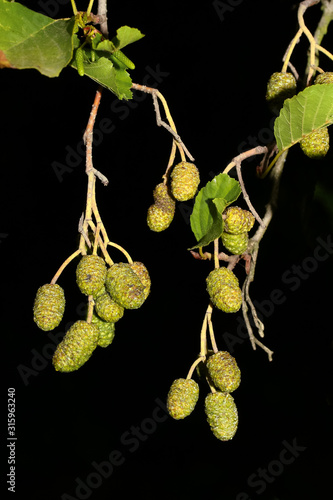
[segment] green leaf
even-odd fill
[[[224,199],[220,198],[216,198],[212,200],[207,200],[207,204],[209,209],[210,216],[212,217],[212,222],[208,230],[199,240],[195,246],[190,249],[206,246],[217,238],[222,234],[224,225],[222,215],[223,210],[227,207],[228,203]]]
[[[85,75],[89,77],[96,82],[112,91],[120,100],[124,98],[127,99],[132,99],[132,93],[130,89],[132,84],[132,80],[126,70],[116,66],[106,57],[97,57],[95,62],[84,61],[83,66]],[[72,60],[71,66],[77,69],[75,60]]]
[[[144,36],[138,29],[124,26],[117,30],[117,36],[110,40],[104,39],[98,32],[91,42],[91,46],[95,51],[95,60],[92,62],[91,53],[91,48],[84,46],[83,49],[85,57],[83,66],[84,74],[111,91],[120,99],[132,99],[132,94],[131,89],[132,81],[126,69],[134,69],[134,65],[119,49],[142,38]],[[76,60],[71,60],[71,66],[77,69]],[[78,37],[74,36],[74,46],[78,47]]]
[[[123,26],[117,30],[117,34],[112,40],[112,41],[115,46],[117,50],[119,50],[128,45],[143,38],[144,36],[140,31],[140,30],[126,26]]]
[[[73,50],[72,38],[75,21],[74,17],[70,19],[61,19],[55,20],[31,10],[18,3],[0,0],[0,51],[2,63],[0,67],[10,67],[20,69],[34,68],[44,75],[50,77],[57,77],[63,68],[67,66],[72,58]]]
[[[97,51],[102,52],[107,52],[109,53],[118,59],[118,65],[120,61],[124,66],[124,67],[128,67],[130,69],[134,69],[135,67],[134,63],[128,59],[126,55],[121,51],[116,48],[112,41],[108,40],[104,40],[93,46]],[[112,57],[111,60],[115,60]]]
[[[295,96],[285,101],[278,117],[276,118],[274,126],[274,133],[279,151],[282,152],[286,150],[314,131],[329,125],[333,123],[333,84],[317,84],[306,88]]]
[[[112,53],[116,51],[117,50],[115,46],[111,40],[105,39],[96,43],[94,39],[92,41],[92,46],[95,50],[104,51]]]
[[[239,182],[232,178],[227,174],[221,173],[205,185],[199,192],[196,197],[192,213],[190,218],[191,228],[198,243],[193,248],[205,246],[220,236],[223,231],[223,224],[222,213],[228,205],[234,202],[240,194],[241,190]]]

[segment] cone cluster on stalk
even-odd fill
[[[77,320],[69,329],[57,347],[52,359],[55,370],[62,372],[71,372],[76,370],[86,363],[93,353],[97,346],[106,347],[111,344],[115,336],[115,325],[123,316],[126,309],[138,309],[146,300],[150,292],[151,283],[149,273],[143,263],[139,262],[125,263],[121,262],[113,264],[108,268],[103,258],[96,255],[83,255],[76,268],[76,282],[81,293],[92,298],[93,306],[91,321]],[[38,327],[45,331],[52,330],[58,326],[63,318],[65,307],[65,297],[63,289],[57,284],[46,284],[39,288],[36,295],[33,308],[33,317]]]
[[[238,413],[234,398],[229,394],[238,388],[241,380],[241,374],[235,359],[227,351],[219,351],[210,355],[204,363],[205,375],[209,383],[212,392],[207,395],[204,402],[205,411],[208,423],[215,437],[222,441],[227,441],[232,439],[237,431],[238,423]],[[167,396],[167,409],[169,414],[173,419],[178,420],[188,417],[194,410],[199,398],[199,385],[192,378],[179,378],[172,383]]]
[[[227,313],[233,313],[238,311],[242,304],[242,292],[239,286],[239,282],[233,271],[225,267],[221,267],[210,272],[206,280],[207,290],[213,305],[220,310]]]
[[[229,207],[223,212],[224,225],[221,237],[222,242],[225,248],[234,255],[240,255],[244,253],[248,246],[248,239],[249,241],[248,233],[254,225],[255,219],[252,213],[237,206]]]
[[[192,163],[183,161],[173,167],[171,174],[171,184],[169,185],[166,181],[157,185],[153,192],[154,203],[148,208],[147,217],[147,225],[152,231],[161,232],[169,227],[174,217],[176,204],[176,201],[186,201],[195,197],[200,181],[200,176],[197,167]]]

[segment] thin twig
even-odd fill
[[[258,339],[254,338],[254,342],[264,350],[268,355],[269,362],[270,361],[272,361],[272,356],[274,352],[271,350],[261,342]]]
[[[219,268],[219,240],[217,237],[214,241],[214,263],[215,269]]]
[[[92,220],[89,220],[88,223],[94,233],[95,237],[95,242],[100,248],[104,256],[105,261],[109,266],[113,265],[113,262],[108,253],[106,249],[106,244],[104,243],[102,238],[98,234],[97,238],[96,231],[96,226]],[[101,230],[104,228],[103,223],[101,229]]]
[[[211,343],[214,353],[218,353],[218,349],[215,338],[213,326],[211,317],[213,308],[212,308],[211,304],[210,304],[206,312],[210,338]]]
[[[206,335],[207,331],[207,311],[206,311],[203,322],[200,335],[200,355],[201,357],[205,357],[207,353],[207,339]],[[209,305],[207,309],[208,310],[211,306]]]
[[[89,249],[92,246],[87,233],[84,227],[84,223],[85,219],[84,214],[83,212],[82,214],[79,221],[78,228],[78,232],[82,235],[85,242]]]
[[[134,83],[132,83],[132,88],[149,94],[152,96],[153,100],[154,108],[156,116],[156,122],[158,126],[162,126],[167,129],[169,133],[173,136],[176,142],[183,160],[186,159],[183,157],[184,151],[188,157],[192,161],[194,161],[194,158],[188,150],[178,134],[170,112],[165,98],[157,89]],[[168,124],[162,120],[159,108],[158,99],[162,102],[167,119],[170,124]]]
[[[98,109],[100,104],[102,93],[102,88],[100,87],[96,92],[86,129],[84,133],[83,139],[86,146],[86,173],[88,177],[88,181],[86,203],[86,208],[83,222],[81,217],[79,224],[79,231],[81,235],[80,243],[80,247],[82,254],[85,250],[85,242],[91,249],[91,244],[88,237],[88,229],[91,227],[95,235],[93,251],[95,254],[99,245],[105,257],[106,262],[111,265],[113,263],[108,254],[106,247],[109,240],[105,228],[98,211],[96,200],[95,186],[97,176],[105,186],[109,183],[106,177],[93,167],[92,153],[93,139],[93,130]],[[96,220],[96,226],[93,221],[93,214]],[[104,242],[98,233],[103,234]]]
[[[258,222],[259,222],[260,226],[264,226],[264,223],[252,204],[245,188],[245,185],[242,178],[241,169],[241,163],[237,161],[236,164],[236,170],[238,179],[241,186],[242,191],[244,199],[248,206],[248,207],[255,218]]]
[[[100,28],[100,30],[105,37],[108,38],[109,32],[108,34],[108,29],[107,8],[107,0],[98,0],[98,13]]]
[[[81,250],[79,249],[76,251],[67,258],[60,267],[57,271],[55,275],[53,277],[50,283],[51,284],[55,284],[62,272],[65,268],[75,257],[81,253]]]
[[[92,295],[89,295],[88,298],[88,308],[87,315],[86,319],[87,323],[91,323],[94,307],[95,303]]]
[[[194,371],[198,364],[206,359],[206,356],[199,356],[193,363],[190,368],[188,373],[186,379],[191,379]]]
[[[100,172],[95,168],[93,166],[93,171],[95,176],[101,181],[104,186],[107,186],[109,184],[109,180]]]
[[[286,72],[288,65],[290,65],[290,58],[297,43],[299,43],[303,30],[304,29],[300,28],[299,29],[294,37],[290,43],[282,59],[284,63],[282,69],[282,73]]]
[[[169,173],[170,169],[171,169],[174,162],[176,151],[176,141],[174,140],[173,139],[172,144],[171,152],[170,154],[168,164],[165,172],[162,177],[163,179],[164,184],[167,184]]]
[[[248,273],[243,283],[242,292],[243,297],[242,308],[243,315],[253,350],[255,350],[257,345],[261,347],[268,355],[270,361],[271,361],[273,352],[262,343],[257,340],[253,333],[253,331],[248,314],[249,308],[250,307],[254,323],[258,330],[260,336],[263,337],[264,333],[264,325],[259,319],[255,308],[250,297],[249,288],[251,283],[254,279],[256,265],[259,248],[259,244],[265,233],[272,218],[277,205],[280,182],[285,162],[288,152],[288,150],[281,155],[276,163],[275,167],[270,174],[273,181],[270,200],[266,207],[265,215],[263,219],[263,225],[258,227],[256,232],[253,237],[249,240],[248,252],[251,256],[251,259]]]
[[[116,248],[122,252],[125,256],[127,259],[129,264],[133,264],[133,260],[129,254],[124,248],[117,244],[113,242],[109,241],[108,240],[108,245],[112,246]]]
[[[318,3],[321,0],[305,0],[300,3],[298,11],[298,19],[299,25],[308,39],[310,46],[310,56],[309,54],[310,61],[310,65],[307,80],[307,86],[310,82],[314,71],[312,66],[315,64],[315,59],[316,43],[312,34],[305,24],[304,19],[304,15],[307,8]]]
[[[320,45],[322,40],[326,34],[330,23],[333,19],[333,4],[332,0],[328,1],[322,0],[322,4],[321,7],[322,11],[322,15],[320,19],[316,29],[313,37],[316,43],[316,49],[322,52],[330,58],[333,58],[332,54],[324,49]],[[319,56],[316,52],[314,66],[315,67],[319,65]],[[309,55],[307,65],[306,73],[308,73],[310,68],[311,63],[310,58],[310,53]]]
[[[251,212],[262,227],[264,224],[257,211],[254,208],[247,193],[242,177],[241,170],[241,163],[246,159],[252,156],[261,154],[265,154],[268,152],[268,148],[265,146],[258,146],[243,153],[232,159],[232,160],[227,166],[222,173],[227,173],[235,166],[236,168],[238,179],[242,190],[243,196]]]
[[[257,245],[256,250],[252,252],[250,269],[245,280],[244,281],[242,290],[243,298],[243,305],[247,303],[250,307],[251,313],[256,327],[260,336],[260,337],[264,337],[264,325],[258,316],[257,312],[253,303],[250,297],[249,291],[250,283],[254,280],[255,269],[259,247]],[[248,307],[243,309],[244,320],[247,315]],[[248,321],[247,325],[250,326],[250,324]],[[252,328],[250,327],[250,328],[252,332]]]

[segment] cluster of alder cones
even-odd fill
[[[204,372],[209,384],[211,391],[205,398],[205,413],[212,432],[216,438],[222,441],[227,441],[233,439],[238,427],[238,414],[236,405],[233,396],[230,394],[239,387],[241,379],[241,373],[234,357],[225,351],[219,351],[207,357],[204,363]],[[171,386],[167,398],[167,408],[170,416],[176,420],[184,419],[192,413],[199,398],[199,384],[191,378],[181,378],[175,380]]]
[[[170,176],[171,180],[170,186],[166,181],[157,185],[153,192],[154,203],[148,208],[147,217],[147,222],[148,226],[152,231],[159,232],[163,231],[169,227],[174,217],[176,204],[176,201],[186,201],[193,198],[197,191],[198,186],[200,182],[200,176],[197,167],[192,163],[183,161],[174,166]]]
[[[108,268],[103,258],[97,255],[83,255],[76,268],[76,282],[81,292],[86,296],[91,296],[93,300],[93,308],[91,317],[84,321],[80,319],[74,323],[58,346],[53,356],[53,365],[57,371],[70,372],[77,370],[90,358],[97,346],[106,347],[112,343],[115,335],[115,325],[123,316],[126,309],[138,309],[144,303],[150,292],[151,284],[150,275],[142,262],[124,263],[115,263]],[[45,331],[50,331],[57,327],[62,320],[65,308],[65,296],[64,291],[57,283],[44,285],[38,289],[33,308],[34,320],[39,328]]]

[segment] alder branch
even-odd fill
[[[107,39],[109,34],[108,29],[107,8],[107,0],[99,0],[98,3],[98,13],[100,28],[100,30]]]
[[[236,171],[243,195],[244,199],[247,204],[249,209],[255,218],[261,226],[264,226],[264,223],[257,212],[254,208],[247,193],[243,180],[241,172],[241,163],[246,159],[255,155],[264,154],[268,154],[268,148],[265,146],[258,146],[251,149],[233,158],[231,162],[227,166],[222,173],[227,173],[234,167],[236,167]]]
[[[265,213],[263,220],[263,225],[259,226],[255,234],[249,241],[247,252],[250,256],[250,261],[248,269],[248,273],[244,281],[242,290],[243,298],[242,310],[244,319],[249,335],[252,347],[255,351],[257,345],[261,347],[268,355],[269,361],[272,361],[273,352],[255,337],[253,331],[248,313],[250,309],[255,326],[261,338],[264,336],[264,324],[259,318],[256,310],[250,296],[250,285],[254,278],[260,241],[261,241],[272,219],[274,213],[277,207],[279,188],[285,161],[288,153],[287,149],[279,158],[270,174],[272,181],[272,187],[270,199],[266,206]]]
[[[333,19],[333,0],[322,0],[322,15],[319,21],[316,29],[313,36],[316,44],[317,50],[320,50],[320,45],[323,39],[327,32],[329,24]],[[309,53],[307,65],[306,74],[309,73],[311,62]],[[319,57],[317,52],[315,58],[314,65],[319,67]]]
[[[192,161],[194,161],[194,158],[188,150],[182,140],[177,131],[170,112],[164,97],[156,88],[148,87],[147,86],[134,83],[132,83],[132,88],[152,95],[156,119],[157,126],[163,126],[173,137],[176,142],[181,154],[183,161],[184,159],[184,151],[188,157]],[[162,120],[159,108],[158,99],[160,99],[163,105],[166,116],[169,123],[168,124]]]

